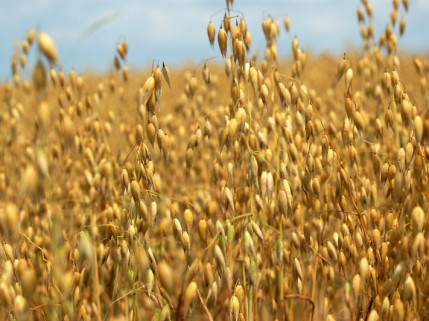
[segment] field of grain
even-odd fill
[[[356,20],[363,36],[354,41],[364,49],[339,56],[304,54],[297,38],[292,41],[289,59],[278,61],[277,38],[280,28],[289,30],[289,17],[279,22],[267,15],[260,28],[266,39],[265,53],[252,52],[250,35],[243,17],[233,11],[240,4],[226,0],[227,10],[207,23],[208,45],[215,45],[223,57],[222,64],[209,60],[200,64],[170,68],[167,61],[158,61],[144,71],[131,69],[125,64],[128,42],[119,43],[109,73],[93,74],[61,69],[54,40],[44,32],[30,30],[12,61],[13,80],[0,86],[0,320],[370,320],[429,320],[429,123],[428,56],[398,54],[397,39],[404,33],[405,19],[397,19],[397,10],[407,10],[408,1],[393,1],[390,19],[382,35],[374,35],[371,22],[372,10],[369,2],[361,1]],[[26,66],[27,54],[42,53],[35,66]],[[22,78],[23,69],[31,70],[31,79]]]

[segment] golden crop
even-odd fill
[[[234,11],[235,2],[226,0],[227,8],[221,15],[214,15],[206,28],[209,42],[213,46],[216,38],[225,67],[207,60],[203,65],[168,69],[168,61],[141,73],[127,67],[128,41],[117,45],[111,71],[97,76],[59,69],[61,57],[48,33],[30,31],[12,61],[13,83],[1,84],[0,134],[0,320],[425,320],[429,315],[429,184],[429,132],[427,75],[429,71],[428,58],[398,54],[398,39],[405,31],[404,17],[398,23],[398,11],[408,11],[408,1],[394,1],[386,30],[376,40],[372,26],[372,6],[365,0],[356,12],[364,45],[362,53],[350,53],[340,57],[308,55],[300,48],[298,38],[292,38],[290,59],[280,61],[277,43],[284,40],[279,22],[269,15],[261,23],[266,42],[263,58],[252,52],[251,37],[242,13]],[[34,51],[34,41],[43,55],[34,67],[28,66],[26,57]],[[287,33],[294,28],[288,16],[282,22]],[[22,70],[31,67],[31,80],[22,79]]]

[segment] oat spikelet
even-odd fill
[[[346,55],[344,54],[343,58],[339,64],[338,63],[337,74],[337,82],[339,82],[346,70],[349,68],[350,64],[346,58]]]
[[[162,72],[163,76],[167,83],[169,87],[170,88],[171,88],[170,81],[170,72],[168,68],[163,61]]]
[[[58,64],[59,60],[58,59],[58,55],[57,50],[55,44],[53,40],[47,33],[43,32],[39,32],[37,36],[38,44],[40,50],[48,60],[50,63],[54,64]]]
[[[212,22],[213,21],[210,21],[207,27],[207,32],[209,40],[211,45],[214,46],[215,34],[215,28]]]
[[[221,27],[218,32],[218,43],[220,51],[221,51],[222,57],[226,57],[227,47],[227,34],[223,28]]]

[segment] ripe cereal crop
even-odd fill
[[[374,34],[372,1],[361,0],[356,16],[361,38],[354,39],[363,49],[335,56],[329,53],[317,56],[304,52],[294,32],[293,17],[265,14],[260,27],[266,41],[262,53],[252,50],[252,37],[239,1],[226,0],[226,8],[212,15],[202,27],[218,57],[193,66],[171,67],[168,61],[157,62],[142,72],[128,66],[128,40],[114,44],[111,70],[103,74],[82,73],[78,70],[64,70],[54,39],[43,31],[30,30],[11,59],[12,80],[0,85],[0,320],[232,320],[393,320],[429,320],[429,162],[429,93],[427,83],[429,60],[425,55],[398,54],[398,38],[407,36],[406,20],[409,1],[392,0],[391,13],[381,34]],[[290,53],[279,53],[277,43],[290,40]],[[39,56],[35,66],[29,66],[28,55]]]

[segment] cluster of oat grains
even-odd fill
[[[371,2],[362,0],[357,16],[364,43],[362,54],[350,53],[338,58],[307,55],[300,46],[289,17],[280,22],[266,14],[261,26],[266,41],[264,53],[252,52],[252,38],[243,13],[236,11],[234,1],[226,1],[227,8],[210,19],[206,35],[225,66],[208,61],[201,65],[169,70],[168,64],[159,62],[143,74],[127,67],[128,41],[117,45],[112,70],[101,76],[61,70],[60,58],[52,38],[47,33],[30,31],[12,60],[13,82],[1,85],[0,232],[0,320],[424,320],[429,316],[428,172],[429,142],[428,93],[426,79],[429,69],[429,58],[398,56],[398,38],[404,34],[408,1],[394,1],[388,24],[376,43]],[[276,45],[282,41],[291,41],[291,58],[283,61]],[[41,56],[33,69],[25,64],[31,50],[39,50]],[[31,81],[21,78],[24,69],[32,72]],[[37,40],[38,49],[30,49]]]

